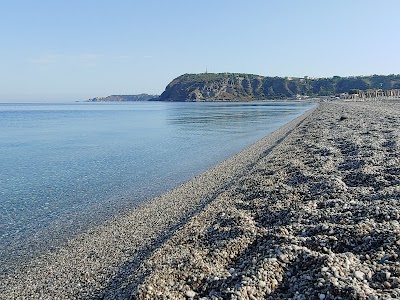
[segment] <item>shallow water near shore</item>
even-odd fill
[[[135,103],[83,103],[61,104],[0,104],[0,169],[0,262],[28,258],[41,250],[51,249],[69,237],[162,193],[185,181],[238,152],[311,108],[315,104],[296,102],[218,103],[185,103],[139,102]]]

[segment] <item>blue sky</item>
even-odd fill
[[[112,1],[92,0],[25,0],[0,0],[0,35],[1,39],[0,56],[0,102],[32,101],[72,101],[113,94],[135,94],[140,93],[159,94],[172,79],[184,73],[201,73],[207,68],[209,72],[237,72],[257,74],[268,76],[309,76],[320,77],[400,73],[400,41],[398,37],[400,0],[337,0],[333,1],[317,0],[229,0],[147,0],[139,1],[116,0]]]

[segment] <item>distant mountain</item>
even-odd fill
[[[84,101],[87,102],[104,102],[111,101],[115,102],[130,101],[148,101],[154,99],[158,99],[159,95],[139,94],[137,95],[112,95],[105,97],[97,97]]]
[[[266,77],[258,75],[234,73],[203,73],[201,74],[185,74],[178,77],[169,84],[159,98],[160,101],[244,101],[277,99],[300,98],[304,96],[312,97],[323,96],[327,96],[350,92],[356,90],[379,89],[400,89],[400,75],[380,75],[345,77],[335,76],[331,78],[312,78],[306,77],[302,78],[290,77]]]

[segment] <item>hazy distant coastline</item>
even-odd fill
[[[145,101],[154,100],[158,99],[159,95],[151,95],[143,93],[142,94],[132,95],[112,95],[104,97],[96,97],[83,101],[86,102],[115,102],[134,101]]]

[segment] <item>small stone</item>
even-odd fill
[[[330,269],[327,267],[322,267],[321,270],[321,272],[326,272]]]
[[[326,295],[324,294],[319,294],[319,299],[321,300],[325,299]]]
[[[284,254],[281,254],[279,257],[279,259],[283,262],[288,262],[288,255]]]
[[[331,279],[331,283],[335,286],[339,286],[339,284],[338,280],[334,277],[332,278]]]
[[[369,270],[367,274],[367,279],[370,280],[372,279],[373,274],[371,270]]]
[[[391,277],[391,273],[389,272],[385,272],[385,277],[387,280]]]
[[[355,271],[354,274],[357,279],[362,280],[364,279],[365,274],[363,272],[359,271]]]
[[[272,282],[272,288],[276,288],[274,287],[278,286],[278,281],[276,279],[272,279],[271,284]]]
[[[195,291],[189,290],[186,292],[186,296],[190,298],[194,298],[196,295],[196,293],[194,292]]]
[[[264,287],[266,286],[266,282],[264,281],[259,281],[258,286],[263,288]]]
[[[391,255],[384,255],[381,259],[379,263],[383,264],[384,262],[385,264],[385,261],[391,258]]]
[[[341,277],[339,272],[337,271],[336,270],[333,274],[335,278],[340,278]]]

